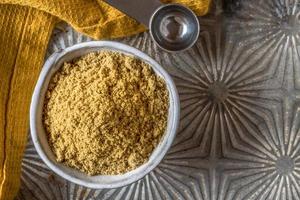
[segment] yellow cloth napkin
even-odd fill
[[[144,27],[120,12],[99,0],[0,0],[0,200],[6,200],[13,199],[18,190],[20,182],[20,172],[22,155],[27,139],[29,106],[33,89],[43,63],[48,41],[55,23],[60,20],[64,20],[75,28],[76,30],[96,39],[107,38],[113,38],[131,35],[144,31]],[[195,11],[198,15],[202,15],[206,14],[209,8],[210,0],[174,0],[162,2],[175,2],[185,4]]]

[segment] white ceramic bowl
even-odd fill
[[[101,41],[95,41],[78,44],[53,54],[45,63],[40,75],[33,94],[30,110],[30,125],[32,140],[39,155],[49,168],[62,177],[77,184],[96,189],[113,188],[120,187],[134,182],[142,178],[158,165],[170,147],[175,136],[177,127],[179,122],[179,99],[176,87],[170,76],[168,74],[159,64],[147,55],[140,51],[132,47],[117,42]],[[149,161],[136,169],[122,175],[107,175],[89,176],[77,170],[68,167],[56,161],[53,153],[48,143],[46,134],[42,124],[42,115],[45,93],[47,90],[49,82],[53,74],[61,67],[64,62],[67,62],[93,51],[98,51],[104,49],[116,51],[135,56],[150,64],[154,71],[165,80],[169,93],[169,108],[167,128],[166,131],[159,144],[153,152],[149,159]]]

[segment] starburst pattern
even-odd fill
[[[300,0],[258,0],[254,1],[248,0],[244,1],[239,1],[241,9],[237,10],[234,14],[233,17],[228,19],[228,33],[234,38],[238,38],[241,45],[245,45],[249,44],[253,47],[264,45],[273,45],[274,53],[268,53],[268,55],[278,59],[274,64],[278,63],[282,68],[292,64],[294,67],[292,72],[286,72],[294,74],[294,82],[295,88],[300,89],[300,70],[296,63],[300,63],[299,56],[300,28]]]
[[[297,0],[244,0],[238,2],[239,8],[229,16],[213,15],[201,20],[203,31],[196,46],[189,51],[172,55],[161,51],[151,40],[147,32],[121,41],[139,48],[161,63],[172,76],[180,93],[181,109],[181,123],[175,140],[172,147],[160,165],[148,175],[137,182],[122,188],[107,190],[93,190],[73,184],[53,174],[43,163],[36,153],[30,139],[24,156],[22,170],[22,184],[18,199],[195,199],[199,200],[266,199],[300,199],[300,78],[298,46],[300,37],[298,29],[300,6]],[[63,27],[64,31],[56,31],[50,44],[48,54],[76,43],[91,40],[67,27]]]
[[[199,43],[195,48],[186,53],[170,57],[168,62],[177,67],[168,69],[174,78],[180,93],[182,109],[182,123],[177,138],[164,163],[200,169],[205,177],[201,191],[205,194],[206,199],[239,199],[248,198],[261,199],[265,194],[269,182],[274,184],[267,189],[277,187],[280,182],[282,176],[296,172],[294,159],[288,154],[286,142],[290,140],[285,137],[283,119],[285,115],[282,108],[283,98],[286,94],[286,89],[282,87],[283,80],[286,75],[278,66],[272,64],[274,57],[265,56],[273,51],[272,45],[259,46],[254,50],[249,50],[249,45],[242,45],[220,40],[222,34],[217,32],[215,37],[208,33],[203,33]],[[275,194],[281,194],[283,190],[277,190]],[[291,122],[292,126],[297,126],[297,123]],[[244,56],[247,51],[248,55]],[[282,163],[290,163],[286,165]]]

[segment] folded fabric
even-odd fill
[[[20,176],[22,155],[27,141],[29,106],[33,89],[41,68],[51,33],[56,23],[61,20],[65,21],[78,31],[87,35],[95,39],[112,38],[127,36],[144,31],[145,27],[102,1],[98,0],[0,0],[0,110],[0,200],[6,200],[13,199],[17,192],[20,184]],[[169,2],[181,3],[187,5],[199,15],[207,14],[211,0],[175,0],[173,1],[163,1],[164,3]]]

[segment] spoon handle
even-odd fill
[[[155,0],[103,0],[112,6],[143,24],[147,27],[149,27],[149,22],[152,15],[156,9],[162,5],[161,1]]]

